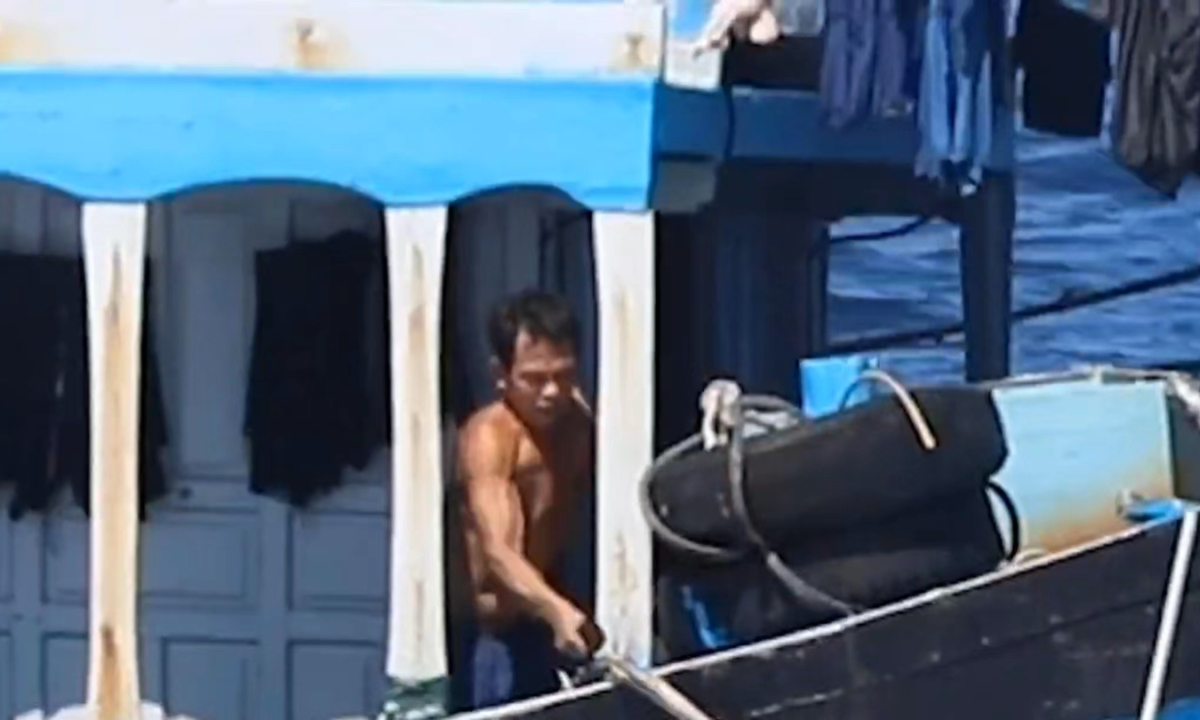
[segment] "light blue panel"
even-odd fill
[[[801,397],[805,414],[812,419],[839,412],[843,407],[842,402],[848,390],[864,371],[879,367],[878,356],[850,355],[803,359],[799,365]],[[845,407],[850,407],[866,401],[871,397],[872,387],[868,382],[859,384],[847,399]]]
[[[1009,446],[1009,457],[996,479],[1012,495],[1022,519],[1023,546],[1056,551],[1129,526],[1118,513],[1118,499],[1123,491],[1132,491],[1149,498],[1169,496],[1173,480],[1165,395],[1161,383],[1109,384],[1081,381],[995,389],[994,395]],[[998,522],[1007,535],[1007,518],[998,509]]]
[[[474,192],[503,186],[546,185],[559,188],[588,206],[606,209],[644,209],[651,191],[654,79],[622,79],[367,77],[296,73],[192,74],[5,68],[0,74],[0,172],[26,177],[90,199],[141,200],[195,186],[249,180],[307,180],[349,187],[390,205],[444,203]]]
[[[674,0],[668,4],[669,11],[668,26],[670,36],[676,40],[687,42],[698,38],[707,20],[709,12],[715,0]]]

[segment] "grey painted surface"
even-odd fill
[[[248,492],[246,452],[239,429],[253,316],[253,251],[284,242],[288,230],[313,237],[346,225],[377,226],[371,206],[312,191],[302,200],[262,189],[239,193],[193,195],[153,213],[150,251],[169,291],[152,310],[163,322],[161,354],[173,443],[170,448],[171,495],[152,507],[142,537],[141,652],[144,694],[170,711],[211,720],[286,718],[317,720],[374,710],[384,689],[383,663],[388,567],[386,458],[381,457],[368,472],[348,476],[342,490],[303,513]],[[87,525],[84,515],[64,500],[54,511],[13,522],[0,517],[0,718],[37,707],[52,710],[83,700],[86,679]],[[28,207],[7,217],[29,250],[45,243],[43,219],[66,226],[59,244],[71,245],[70,202],[44,214]],[[22,188],[23,203],[39,203],[39,191]]]

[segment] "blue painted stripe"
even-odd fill
[[[730,94],[670,88],[662,89],[656,137],[659,151],[666,154],[720,157],[725,152],[731,115],[734,139],[730,147],[732,158],[804,161],[833,161],[911,165],[915,159],[918,141],[915,119],[910,117],[868,120],[837,131],[826,125],[821,112],[819,96],[813,92],[736,87]]]
[[[733,158],[911,164],[918,141],[911,118],[869,121],[839,132],[825,127],[815,93],[737,88],[730,94],[667,88],[651,77],[517,78],[378,76],[284,72],[211,72],[93,71],[10,67],[0,70],[0,171],[46,183],[88,199],[142,200],[198,186],[256,180],[304,180],[350,187],[391,205],[446,203],[473,193],[506,186],[552,185],[595,209],[634,210],[649,206],[655,156],[722,157],[726,151],[732,106]]]
[[[142,200],[196,186],[252,180],[305,180],[346,186],[392,205],[444,203],[475,192],[503,186],[546,185],[559,188],[588,206],[609,209],[642,209],[650,197],[655,86],[653,79],[379,77],[286,73],[174,73],[99,71],[91,72],[10,68],[0,71],[0,171],[52,185],[88,199]]]

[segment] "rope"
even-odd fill
[[[853,614],[854,608],[810,585],[792,571],[765,541],[755,527],[749,514],[744,491],[744,432],[747,424],[758,424],[769,427],[767,423],[747,416],[746,411],[783,412],[799,421],[807,421],[800,408],[781,399],[769,396],[751,395],[741,396],[739,387],[736,394],[731,392],[724,397],[733,401],[724,408],[714,407],[717,403],[705,403],[705,417],[711,418],[726,414],[732,422],[727,474],[733,510],[749,542],[739,548],[725,548],[693,541],[675,532],[663,521],[654,505],[650,489],[654,478],[662,467],[703,446],[705,432],[698,432],[674,445],[657,457],[643,475],[638,486],[640,508],[653,534],[668,546],[711,562],[731,562],[744,558],[751,549],[757,549],[763,556],[765,565],[799,604],[816,606],[845,615]]]
[[[839,409],[845,409],[855,389],[864,383],[869,381],[881,383],[889,387],[898,399],[925,450],[932,452],[937,446],[936,439],[926,418],[912,394],[893,376],[885,371],[877,369],[869,369],[862,372],[851,384],[844,393],[839,404]],[[986,484],[986,490],[998,498],[1009,520],[1010,534],[1009,545],[1003,562],[1015,563],[1021,551],[1022,539],[1018,512],[1015,502],[1007,490],[990,478]]]
[[[864,383],[870,381],[887,385],[893,392],[901,404],[923,447],[928,451],[933,451],[936,447],[936,440],[926,419],[912,395],[895,377],[885,371],[874,369],[867,369],[856,378],[845,391],[839,404],[839,409],[844,409],[849,401],[853,392]]]
[[[744,452],[744,412],[740,398],[736,398],[732,406],[733,422],[731,443],[728,455],[728,473],[731,497],[734,513],[741,525],[746,536],[757,548],[764,558],[767,567],[792,595],[794,599],[804,604],[832,609],[845,616],[853,615],[855,610],[852,606],[827,594],[806,582],[783,561],[757,530],[750,516],[745,497],[744,478],[745,471]]]
[[[829,241],[830,246],[856,242],[868,242],[889,239],[911,233],[921,228],[935,218],[935,214],[926,214],[918,217],[896,227],[880,231],[875,231],[832,236]]]
[[[1189,510],[1184,515],[1180,527],[1170,574],[1165,594],[1160,622],[1138,720],[1154,720],[1159,711],[1173,644],[1177,632],[1180,611],[1195,545],[1197,525],[1197,510]]]

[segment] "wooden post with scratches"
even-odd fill
[[[403,687],[401,715],[415,717],[445,705],[448,667],[445,643],[442,528],[443,496],[440,379],[440,322],[447,215],[446,206],[386,209],[386,248],[388,268],[392,405],[392,519],[390,628],[387,673]]]
[[[597,551],[596,588],[597,621],[608,636],[606,652],[644,667],[650,664],[653,641],[653,579],[651,563],[651,533],[639,507],[637,485],[652,460],[655,286],[654,213],[594,213],[595,265],[599,321],[599,352],[596,415],[597,419],[596,542]]]
[[[90,393],[90,483],[91,491],[89,661],[87,702],[95,720],[130,720],[140,715],[140,696],[137,634],[138,555],[138,472],[139,402],[146,211],[144,203],[84,203],[82,208],[82,231],[87,305]]]

